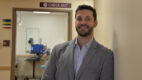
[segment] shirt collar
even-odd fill
[[[86,46],[88,49],[93,41],[93,36],[92,38],[89,42],[82,46]],[[78,45],[79,45],[77,39],[76,37],[74,47]]]

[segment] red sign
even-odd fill
[[[71,8],[71,3],[56,3],[44,2],[40,2],[40,7],[45,7],[58,8]]]

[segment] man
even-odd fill
[[[92,6],[84,5],[80,5],[77,9],[76,11],[75,18],[76,19],[75,24],[78,35],[74,40],[60,44],[54,47],[53,51],[52,51],[50,59],[49,58],[48,63],[43,75],[42,80],[114,80],[114,64],[113,55],[112,51],[104,47],[95,41],[94,37],[93,36],[93,30],[97,25],[97,21],[96,10],[91,7]]]

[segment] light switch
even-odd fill
[[[9,47],[10,45],[10,40],[3,40],[3,46],[5,47]]]

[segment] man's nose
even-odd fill
[[[87,21],[83,19],[80,23],[82,24],[86,24],[87,22]]]

